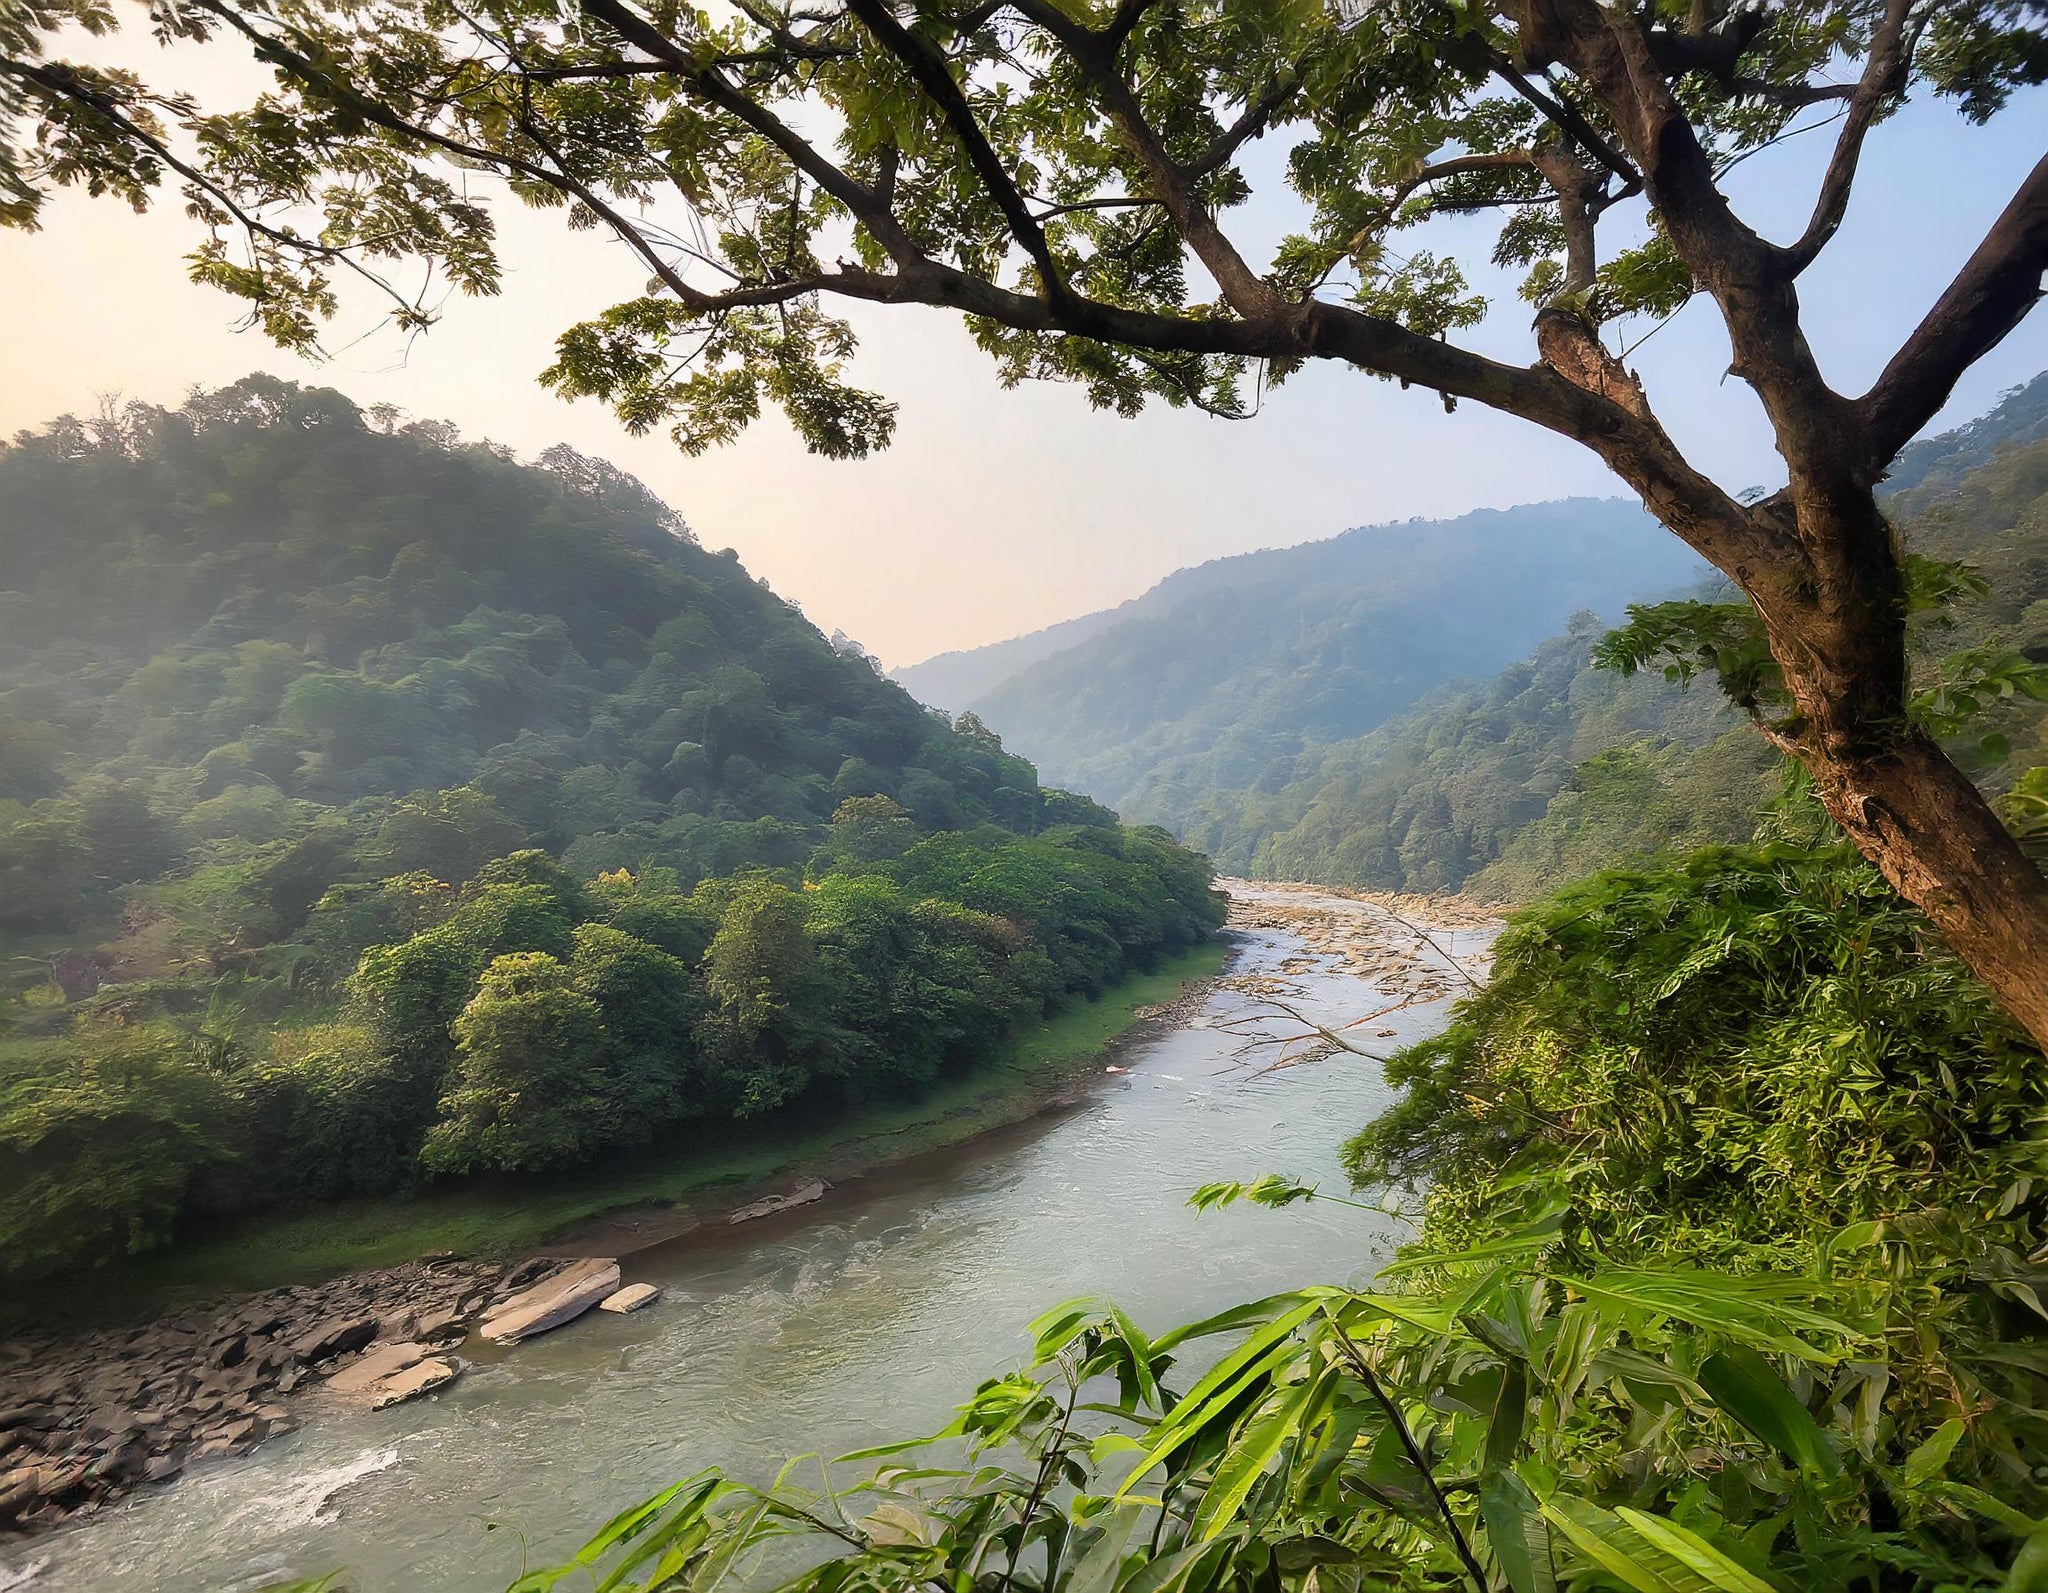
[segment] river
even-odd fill
[[[707,1464],[765,1480],[790,1453],[837,1452],[938,1427],[980,1379],[1021,1363],[1029,1318],[1068,1295],[1110,1295],[1152,1330],[1296,1283],[1363,1281],[1405,1229],[1396,1219],[1328,1204],[1196,1214],[1184,1200],[1201,1182],[1281,1171],[1342,1191],[1338,1146],[1389,1099],[1375,1062],[1346,1054],[1269,1070],[1279,1046],[1245,1052],[1246,1039],[1294,1029],[1259,998],[1276,993],[1302,1014],[1343,1024],[1385,1004],[1381,985],[1271,918],[1243,931],[1235,967],[1190,1025],[1129,1049],[1120,1073],[1086,1104],[841,1186],[814,1206],[705,1237],[695,1234],[627,1258],[625,1278],[661,1284],[664,1298],[632,1317],[591,1316],[477,1366],[443,1394],[379,1413],[320,1421],[238,1459],[214,1463],[44,1539],[0,1553],[0,1584],[46,1593],[211,1593],[347,1567],[362,1593],[449,1593],[501,1589],[526,1567],[559,1562],[616,1510]],[[1439,1027],[1445,1002],[1435,999],[1374,1020],[1367,1045],[1390,1048]],[[1359,923],[1357,905],[1293,891],[1286,903],[1330,908],[1334,922]],[[1448,950],[1462,958],[1477,938],[1469,929]],[[1239,888],[1242,907],[1279,899]]]

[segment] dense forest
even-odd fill
[[[1175,795],[1176,832],[1231,873],[1416,892],[1463,890],[1489,898],[1529,902],[1603,865],[1703,844],[1747,840],[1754,811],[1776,788],[1776,760],[1735,709],[1713,690],[1595,667],[1599,617],[1587,612],[1487,682],[1444,685],[1401,715],[1360,738],[1299,741],[1254,775],[1219,773],[1211,760]],[[1913,553],[1974,572],[1915,641],[1922,687],[1931,693],[1986,649],[2048,659],[2048,376],[2040,377],[1973,424],[1912,446],[1892,476],[1892,510]],[[2022,693],[2009,692],[1955,749],[1996,790],[2048,759],[2048,710]],[[1162,786],[1179,773],[1169,764],[1154,776]],[[1711,600],[1718,591],[1703,583],[1693,596]],[[1977,744],[1995,736],[1993,759]]]
[[[980,723],[923,710],[850,643],[829,640],[625,474],[560,448],[530,466],[443,427],[360,410],[337,394],[253,377],[172,411],[140,406],[19,436],[0,455],[0,1257],[20,1276],[158,1243],[185,1221],[290,1200],[405,1189],[429,1178],[567,1167],[657,1138],[683,1149],[718,1121],[911,1092],[991,1054],[1017,1027],[1208,935],[1221,919],[1206,862],[1157,831],[1126,830],[1091,800],[1049,790]]]
[[[1627,601],[1663,594],[1697,581],[1704,566],[1634,505],[1611,500],[1572,500],[1432,521],[1365,527],[1328,540],[1222,559],[1175,573],[1131,605],[1035,636],[897,672],[925,700],[954,705],[946,696],[992,660],[1011,671],[1001,683],[964,703],[1061,785],[1089,794],[1133,820],[1180,827],[1205,791],[1249,789],[1306,748],[1367,734],[1454,677],[1483,677],[1516,660],[1583,608],[1614,619]],[[1013,667],[1046,642],[1067,644],[1048,657]]]

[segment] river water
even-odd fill
[[[1284,1171],[1342,1193],[1338,1146],[1388,1100],[1376,1063],[1349,1055],[1268,1071],[1274,1048],[1245,1053],[1245,1038],[1294,1028],[1244,987],[1280,977],[1297,1012],[1343,1023],[1382,1005],[1381,991],[1280,928],[1243,931],[1233,973],[1190,1026],[1135,1047],[1088,1105],[842,1185],[814,1206],[705,1237],[695,1234],[627,1259],[625,1278],[661,1284],[664,1298],[632,1317],[595,1314],[473,1369],[443,1394],[376,1414],[324,1419],[239,1459],[209,1464],[62,1533],[0,1554],[0,1585],[47,1593],[236,1590],[347,1567],[364,1593],[455,1593],[501,1589],[526,1567],[557,1563],[615,1511],[708,1464],[765,1481],[791,1453],[834,1453],[936,1428],[981,1379],[1023,1362],[1030,1318],[1069,1295],[1111,1295],[1151,1331],[1298,1283],[1364,1281],[1405,1229],[1393,1218],[1328,1204],[1196,1214],[1184,1199],[1201,1182]],[[1375,1049],[1420,1037],[1442,1023],[1441,1001],[1375,1020]]]

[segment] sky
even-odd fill
[[[0,231],[0,434],[96,407],[107,393],[165,404],[256,370],[340,389],[361,403],[388,402],[533,455],[556,441],[611,459],[662,494],[711,548],[729,547],[825,630],[844,629],[892,666],[1022,633],[1126,600],[1177,568],[1220,556],[1325,537],[1357,525],[1621,489],[1577,444],[1468,404],[1446,416],[1437,398],[1327,365],[1299,374],[1244,423],[1158,408],[1133,421],[1093,411],[1075,388],[1037,384],[1005,392],[954,316],[922,308],[854,307],[863,346],[852,375],[901,403],[895,446],[863,462],[811,458],[778,417],[766,417],[739,444],[692,460],[659,435],[633,439],[601,405],[565,403],[536,385],[561,328],[637,291],[641,276],[618,246],[506,201],[497,205],[507,282],[497,299],[453,301],[433,331],[407,344],[355,305],[330,329],[326,361],[302,360],[235,326],[235,303],[185,280],[180,258],[194,240],[174,200],[139,218],[117,205],[68,193],[51,202],[39,234]],[[1860,392],[1948,281],[2048,142],[2048,94],[2034,93],[1985,128],[1970,128],[1939,105],[1915,105],[1874,132],[1848,225],[1801,287],[1811,342],[1838,391]],[[1698,300],[1630,356],[1668,428],[1701,466],[1732,490],[1783,481],[1760,410],[1745,384],[1724,376],[1729,352],[1711,305]],[[1833,129],[1824,129],[1745,163],[1731,187],[1740,208],[1769,237],[1798,233]],[[1937,427],[1969,419],[2048,364],[2048,314],[2039,313],[1970,373]],[[1533,360],[1526,308],[1490,267],[1475,222],[1456,221],[1434,244],[1477,243],[1476,284],[1497,292],[1497,311],[1467,339],[1501,359]],[[1291,226],[1276,149],[1261,149],[1249,168],[1256,196],[1230,225],[1249,244],[1268,244]],[[183,82],[204,88],[213,62],[179,61]]]

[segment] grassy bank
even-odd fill
[[[150,1314],[187,1297],[266,1289],[390,1265],[442,1250],[496,1257],[530,1249],[611,1211],[668,1204],[721,1210],[741,1202],[748,1190],[798,1170],[878,1167],[1027,1117],[1096,1063],[1104,1048],[1138,1024],[1142,1010],[1177,1000],[1186,982],[1210,978],[1222,968],[1228,948],[1214,941],[1059,1014],[1017,1039],[998,1060],[943,1084],[917,1101],[874,1103],[829,1122],[780,1120],[716,1127],[717,1147],[679,1146],[670,1154],[558,1178],[491,1184],[481,1180],[408,1198],[348,1202],[260,1218],[86,1275],[51,1280],[37,1289],[39,1321],[52,1326]]]

